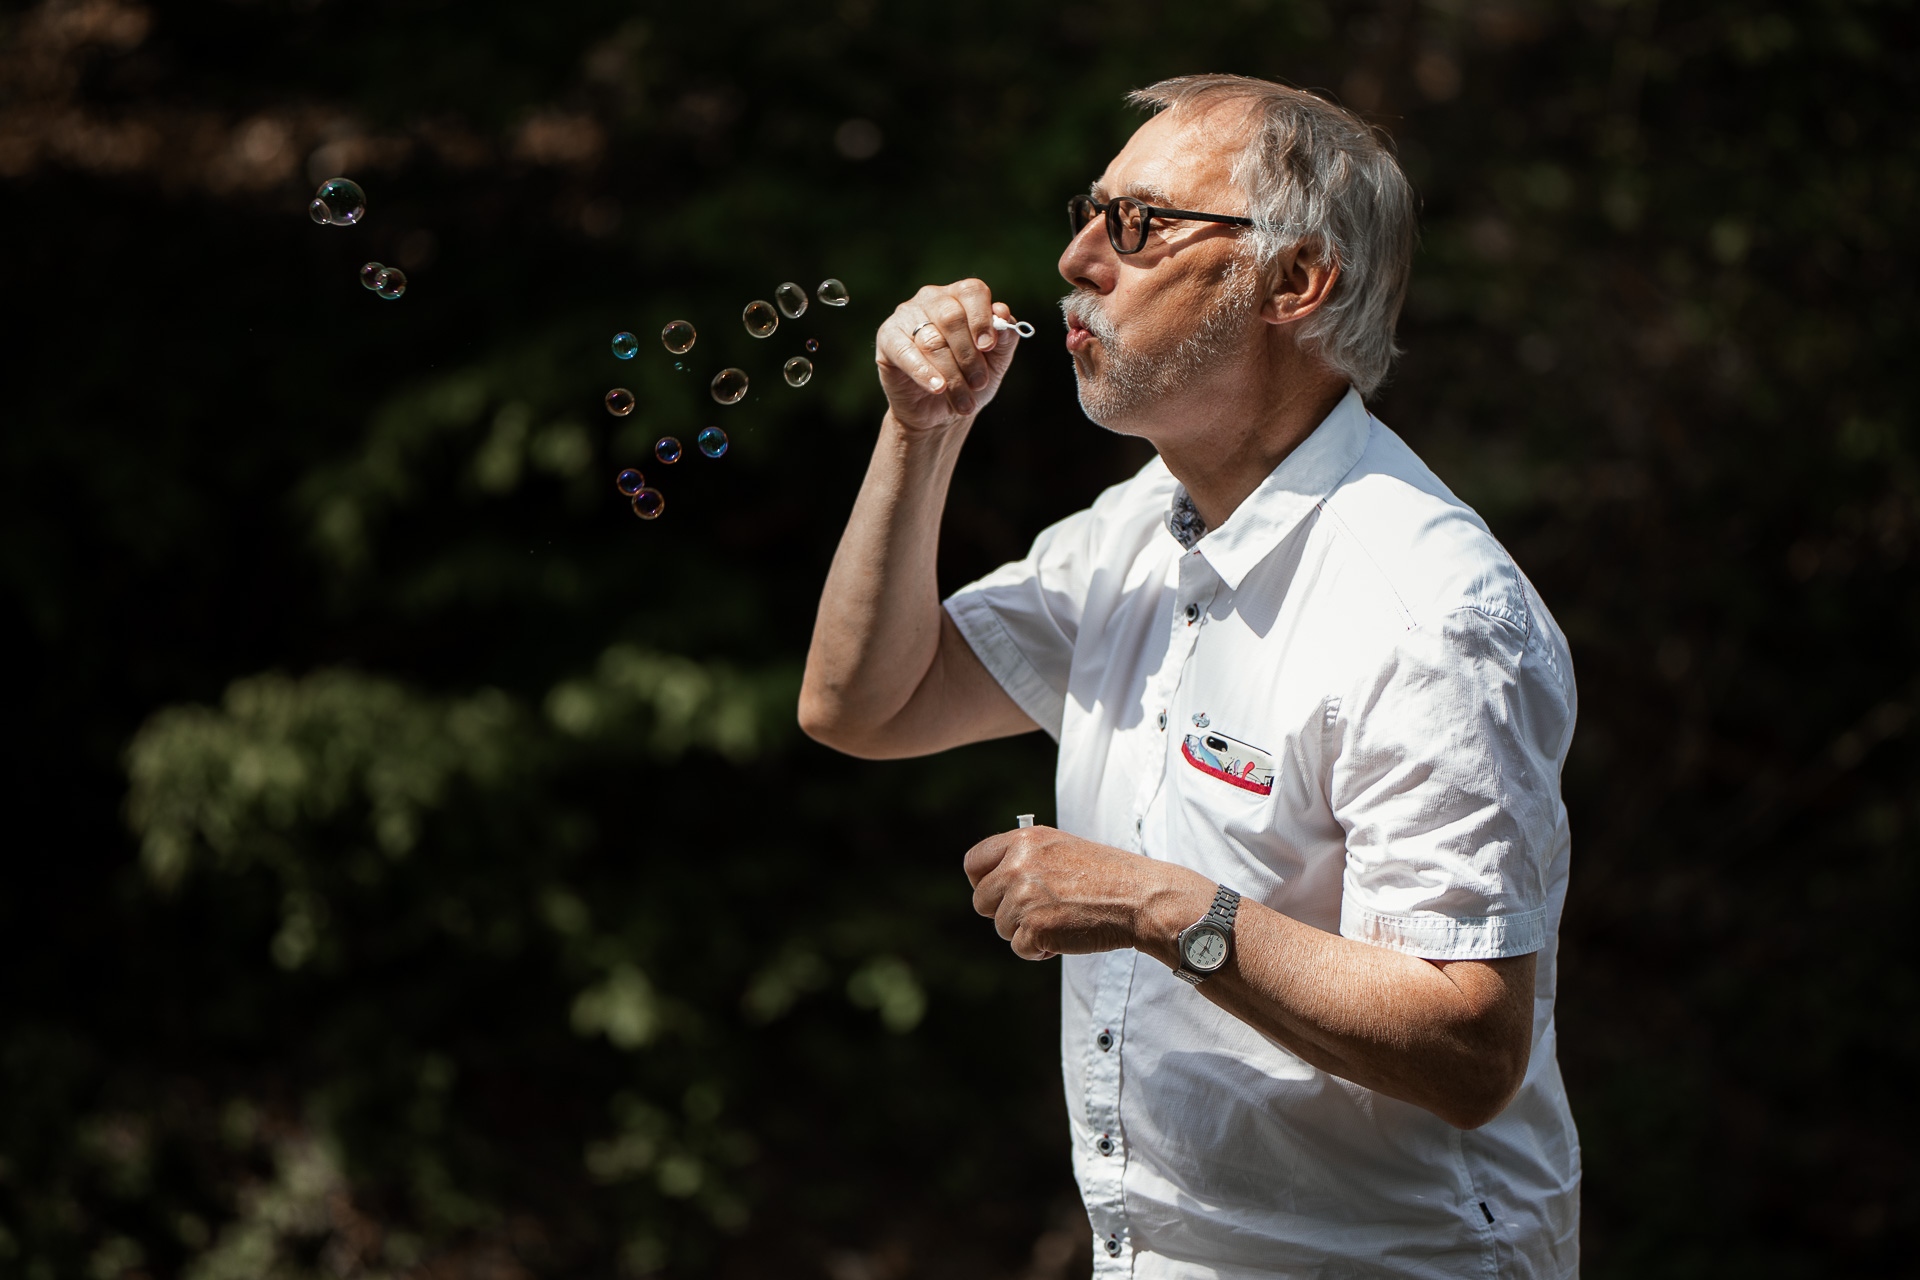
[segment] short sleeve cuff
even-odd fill
[[[991,607],[982,596],[962,592],[944,601],[944,607],[977,657],[1018,706],[1057,742],[1060,736],[1064,715],[1064,696],[1049,685],[1023,654]]]
[[[1519,914],[1457,919],[1435,914],[1408,916],[1374,912],[1349,901],[1343,903],[1340,932],[1343,936],[1431,960],[1498,959],[1543,951],[1547,944],[1547,914],[1544,908]]]

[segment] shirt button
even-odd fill
[[[1097,1047],[1104,1052],[1111,1050],[1114,1042],[1114,1038],[1111,1031],[1107,1029],[1099,1033],[1096,1038]]]
[[[1136,818],[1135,828],[1136,830],[1136,835],[1142,834],[1143,828],[1143,818]]]
[[[1110,1256],[1114,1257],[1118,1257],[1122,1250],[1120,1242],[1115,1238],[1110,1236],[1104,1243],[1105,1252]]]
[[[1190,624],[1196,621],[1199,615],[1199,610],[1197,604],[1189,604],[1184,611],[1185,620]]]
[[[1158,725],[1159,729],[1164,731],[1166,727],[1168,718],[1164,710],[1158,715]]]
[[[1104,1156],[1109,1156],[1113,1154],[1115,1145],[1110,1136],[1104,1134],[1094,1143],[1098,1152]]]

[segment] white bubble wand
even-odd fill
[[[1012,331],[1024,338],[1034,337],[1035,328],[1028,322],[1021,321],[1017,322],[1007,320],[995,314],[992,318],[992,327],[998,331]]]

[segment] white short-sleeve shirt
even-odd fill
[[[1289,1276],[1570,1277],[1577,1274],[1579,1145],[1555,1059],[1555,945],[1568,874],[1569,833],[1559,780],[1575,721],[1575,692],[1567,643],[1535,590],[1485,525],[1352,392],[1225,522],[1187,547],[1168,529],[1177,484],[1159,460],[1038,537],[1029,555],[954,594],[945,606],[975,652],[1018,704],[1058,741],[1057,826],[1074,834],[1189,867],[1305,924],[1432,960],[1538,955],[1531,1062],[1519,1096],[1490,1124],[1463,1133],[1426,1111],[1323,1072],[1215,1006],[1156,961],[1132,950],[1063,958],[1062,1054],[1076,1171],[1095,1233],[1095,1274],[1155,1280]]]

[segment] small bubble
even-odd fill
[[[616,478],[616,487],[621,494],[630,497],[636,496],[645,486],[644,474],[637,469],[627,468],[620,471]]]
[[[664,512],[665,506],[664,496],[657,490],[650,488],[641,488],[632,498],[632,509],[639,518],[646,520],[656,519]]]
[[[794,282],[785,282],[778,286],[773,297],[782,315],[789,319],[796,319],[803,315],[807,308],[809,301],[805,290]]]
[[[684,363],[677,360],[674,364],[674,370],[681,372],[688,372],[688,366]]]
[[[363,218],[366,208],[366,200],[363,190],[353,181],[343,178],[333,178],[321,184],[309,209],[310,215],[316,221],[341,226],[353,225]]]
[[[397,268],[385,267],[376,274],[374,289],[379,297],[389,300],[399,299],[407,289],[407,279],[404,273]]]
[[[779,322],[779,314],[772,305],[763,300],[757,300],[749,303],[742,311],[742,320],[747,331],[752,337],[765,338],[771,335],[777,329]]]
[[[617,417],[625,417],[633,411],[636,401],[634,394],[626,388],[615,388],[606,394],[605,403],[609,413]]]
[[[632,332],[622,331],[613,336],[611,343],[611,349],[614,356],[619,359],[625,360],[632,359],[640,346],[638,340]]]
[[[796,356],[786,361],[783,367],[783,376],[789,386],[798,387],[805,385],[811,378],[813,371],[813,363],[804,357]]]
[[[710,426],[700,431],[696,439],[699,449],[706,457],[716,459],[724,455],[728,448],[729,441],[724,431],[717,427]]]
[[[374,290],[378,288],[377,278],[384,269],[384,264],[377,262],[368,262],[359,269],[358,276],[361,283],[367,290]]]
[[[676,355],[685,354],[694,346],[697,335],[694,326],[685,320],[674,320],[665,325],[661,332],[662,343],[669,352]]]
[[[825,305],[839,307],[847,305],[850,300],[850,295],[845,285],[837,278],[828,278],[821,283],[816,292],[817,299]]]
[[[804,349],[810,354],[817,353],[819,347],[819,343],[817,339],[808,338],[804,344]]]
[[[669,464],[676,463],[682,455],[682,445],[676,437],[666,436],[657,441],[654,448],[655,455],[662,463]]]
[[[710,391],[713,399],[720,404],[727,405],[735,404],[745,396],[749,386],[749,380],[744,371],[737,368],[730,367],[724,369],[714,377],[710,385]]]

